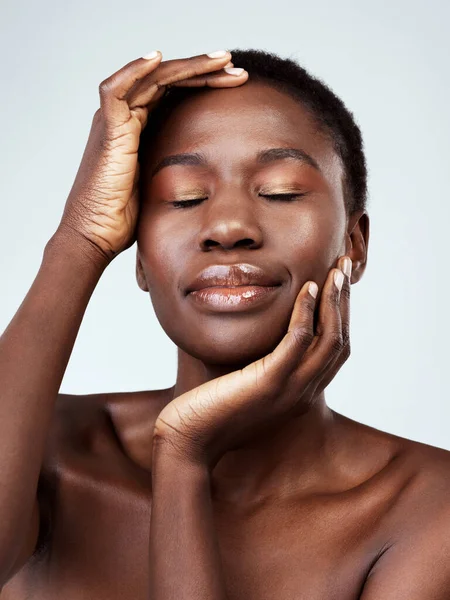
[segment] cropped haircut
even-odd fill
[[[367,168],[361,131],[353,115],[345,105],[324,82],[309,73],[293,59],[280,57],[274,53],[257,49],[231,49],[233,65],[246,69],[249,74],[249,81],[259,81],[285,93],[301,103],[308,112],[320,131],[328,137],[335,151],[341,160],[344,172],[343,183],[343,192],[346,212],[349,216],[357,211],[366,209],[367,201]],[[155,136],[170,114],[183,100],[210,88],[202,87],[198,88],[178,87],[169,85],[156,107],[150,113],[147,125],[142,132],[138,153],[139,161],[142,165],[149,140]]]

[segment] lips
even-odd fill
[[[226,287],[230,288],[244,286],[265,286],[269,287],[281,285],[280,277],[270,271],[256,265],[247,263],[240,263],[231,265],[212,265],[201,271],[186,289],[186,295],[194,291],[212,287]]]

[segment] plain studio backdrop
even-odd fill
[[[376,2],[352,1],[203,2],[105,1],[79,0],[75,2],[2,0],[0,7],[1,118],[2,140],[0,152],[1,252],[0,331],[5,329],[28,291],[40,266],[44,246],[56,229],[82,157],[94,112],[99,106],[98,83],[127,63],[156,48],[162,51],[164,61],[233,47],[265,49],[294,59],[324,81],[341,97],[356,117],[364,136],[369,172],[369,211],[371,231],[366,275],[351,291],[351,355],[325,392],[328,404],[339,412],[371,426],[415,440],[450,449],[450,407],[448,386],[450,329],[448,251],[449,238],[450,90],[450,37],[448,33],[450,3],[405,1]],[[162,388],[173,385],[176,374],[176,347],[159,325],[148,294],[138,288],[135,278],[136,244],[108,265],[89,302],[60,391],[77,394]]]

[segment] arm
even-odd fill
[[[167,86],[175,84],[199,87],[231,87],[241,85],[249,78],[245,71],[238,77],[222,71],[232,56],[228,53],[210,56],[204,54],[187,58],[161,62],[162,54],[156,51],[153,55],[132,60],[99,84],[100,107],[94,115],[88,141],[73,185],[65,206],[58,232],[47,245],[40,270],[28,294],[0,340],[0,588],[26,560],[32,552],[39,528],[39,507],[35,498],[47,434],[59,388],[89,299],[104,269],[111,260],[137,240],[136,226],[140,209],[138,155],[140,136],[150,113],[162,97]]]
[[[198,464],[177,458],[163,443],[154,444],[152,466],[152,482],[153,496],[150,529],[149,559],[150,577],[150,588],[149,599],[154,600],[227,600],[217,537],[214,528],[210,484],[210,476],[209,469]]]
[[[40,269],[27,295],[0,339],[0,571],[0,586],[4,584],[33,551],[39,528],[39,517],[36,495],[47,435],[59,388],[88,302],[106,264],[101,262],[99,253],[94,253],[87,247],[54,235],[45,249]]]

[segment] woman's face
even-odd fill
[[[141,165],[142,189],[141,210],[137,233],[137,276],[140,287],[149,292],[159,322],[172,341],[184,351],[208,364],[237,364],[250,362],[272,351],[286,333],[294,303],[299,291],[307,280],[315,280],[321,289],[330,269],[346,251],[347,220],[342,189],[343,168],[328,139],[318,131],[308,113],[297,101],[265,84],[250,81],[237,88],[204,89],[199,95],[189,98],[176,108],[154,141],[145,165]],[[203,269],[212,265],[232,265],[238,263],[247,263],[262,268],[278,286],[260,302],[249,302],[244,309],[226,311],[200,302],[186,292]],[[150,173],[164,157],[187,153],[202,154],[203,164],[171,164],[162,168],[151,178]],[[275,148],[298,149],[298,158],[293,157],[258,160],[260,152]],[[288,199],[262,197],[271,194],[299,194],[298,198]],[[199,202],[177,208],[172,202],[204,198]]]

